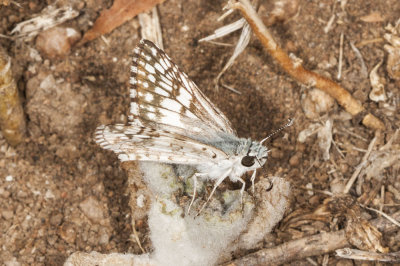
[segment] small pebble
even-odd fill
[[[59,229],[58,234],[63,240],[70,244],[72,244],[75,242],[76,238],[76,232],[74,227],[72,223],[64,223]]]
[[[320,90],[316,89],[312,89],[312,90],[305,92],[302,96],[301,101],[301,105],[303,110],[306,117],[313,120],[319,118],[322,114],[330,111],[333,107],[335,102],[333,98],[326,93]]]
[[[63,217],[64,216],[60,213],[52,215],[51,214],[50,220],[50,224],[53,226],[58,226],[62,221]]]
[[[70,28],[60,27],[56,26],[39,34],[36,40],[36,46],[41,53],[50,58],[62,57],[68,54],[71,50],[71,46],[77,42],[81,38],[81,34],[77,30]]]
[[[7,266],[21,266],[21,263],[17,261],[18,260],[14,257],[11,258],[13,259],[6,261],[4,261],[4,265]]]
[[[298,166],[300,162],[301,155],[302,154],[298,152],[290,158],[289,161],[290,166]]]
[[[9,220],[13,218],[14,214],[14,212],[9,210],[4,210],[3,212],[2,210],[2,214],[1,212],[3,218],[7,220]]]
[[[103,209],[100,203],[92,196],[91,196],[79,204],[79,206],[82,211],[88,218],[94,222],[99,223],[104,219],[104,216]]]

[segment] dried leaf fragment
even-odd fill
[[[371,224],[366,220],[359,217],[353,216],[349,220],[345,229],[346,233],[347,240],[353,245],[362,250],[374,251],[378,251],[384,253],[386,253],[390,250],[382,245],[382,234]]]
[[[377,102],[382,101],[386,101],[387,99],[384,88],[384,85],[381,78],[379,76],[377,72],[379,68],[383,62],[382,61],[379,63],[371,70],[370,75],[370,84],[371,82],[372,89],[369,95],[369,98],[373,101]]]
[[[342,258],[357,260],[377,261],[394,263],[396,262],[400,262],[400,252],[386,253],[385,254],[374,252],[358,250],[346,248],[342,249],[340,249],[336,250],[336,255]]]
[[[400,79],[400,38],[396,29],[392,29],[392,33],[386,33],[384,36],[385,40],[390,44],[385,45],[384,48],[388,53],[387,66],[387,70],[390,77],[397,80]]]
[[[78,16],[80,13],[69,6],[64,6],[57,9],[54,5],[50,5],[43,9],[40,14],[36,15],[32,18],[28,20],[22,22],[17,25],[10,33],[19,37],[34,37],[40,32],[60,24],[66,21],[74,18]]]
[[[131,19],[140,13],[145,12],[151,9],[156,5],[164,1],[165,0],[115,0],[111,8],[102,11],[100,15],[95,22],[93,27],[88,31],[84,34],[83,38],[79,44],[83,44],[100,36],[101,35],[111,32],[112,30],[121,25],[127,21]]]
[[[330,156],[329,152],[332,142],[332,133],[333,121],[332,119],[328,119],[322,124],[318,123],[312,124],[309,125],[309,127],[300,132],[297,139],[300,143],[304,143],[308,137],[313,136],[311,135],[317,134],[318,144],[324,160],[329,160]]]
[[[380,12],[374,11],[367,15],[361,17],[360,20],[364,22],[370,23],[379,22],[383,22],[384,20]]]

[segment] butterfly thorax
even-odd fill
[[[254,170],[261,167],[266,161],[268,153],[268,149],[257,141],[253,141],[250,139],[239,138],[235,137],[228,140],[211,142],[210,145],[219,148],[227,154],[226,158],[215,163],[198,165],[197,168],[199,172],[207,174],[209,179],[213,180],[217,179],[222,175],[228,174],[230,179],[234,182],[245,173],[248,171]],[[245,165],[243,163],[243,158],[245,157],[254,158],[254,163]]]

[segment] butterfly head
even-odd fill
[[[254,170],[263,166],[265,163],[267,159],[269,150],[264,146],[260,143],[256,141],[251,141],[251,143],[249,139],[249,146],[246,154],[243,155],[241,159],[241,164],[242,166],[247,168],[247,170]]]
[[[267,159],[269,151],[267,147],[263,146],[261,142],[253,141],[248,138],[246,147],[241,154],[242,154],[239,168],[244,172],[259,169],[260,167],[265,177],[269,180],[263,167]],[[268,190],[272,189],[272,183],[270,180],[270,186],[266,189]],[[253,175],[251,181],[254,182],[255,175]]]

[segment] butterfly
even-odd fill
[[[263,166],[267,159],[269,150],[262,144],[268,137],[260,142],[238,137],[227,118],[223,114],[176,65],[167,54],[150,41],[143,39],[133,51],[130,84],[130,111],[128,125],[120,124],[101,126],[96,129],[95,140],[99,145],[105,149],[114,151],[122,162],[127,161],[149,161],[161,163],[190,165],[196,169],[193,176],[194,190],[189,210],[196,196],[197,178],[214,181],[214,186],[206,202],[210,200],[217,187],[227,178],[234,182],[242,182],[241,196],[245,188],[245,181],[241,178],[244,173],[252,171],[251,180],[253,187],[257,169]],[[204,208],[205,203],[199,212]]]

